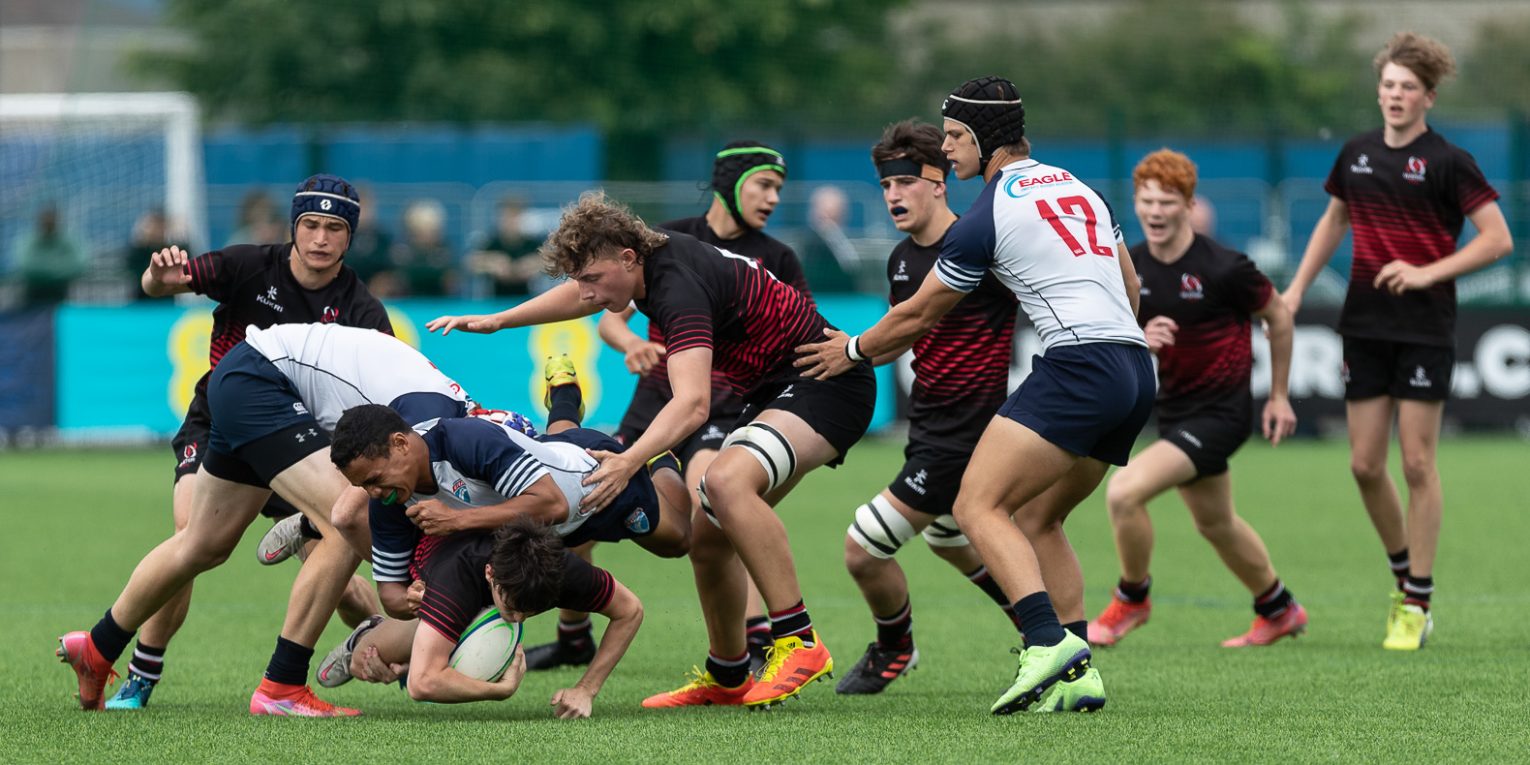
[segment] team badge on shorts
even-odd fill
[[[639,535],[646,534],[650,531],[650,524],[649,519],[642,508],[636,508],[628,517],[625,522],[627,528],[632,532]]]

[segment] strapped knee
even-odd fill
[[[786,483],[796,471],[797,459],[792,445],[777,429],[766,423],[754,421],[733,431],[722,444],[720,451],[736,446],[743,447],[758,460],[766,472],[768,483],[765,494],[773,491]]]
[[[705,477],[703,476],[698,485],[698,493],[700,500],[701,507],[706,518],[716,527],[721,528],[721,525],[714,512],[707,494]]]
[[[878,495],[869,502],[859,507],[847,532],[849,536],[869,554],[880,559],[892,559],[903,545],[915,536],[917,532],[903,515],[897,512],[884,496]]]
[[[963,533],[956,522],[954,516],[948,515],[940,517],[924,530],[923,536],[927,544],[932,547],[958,547],[970,545],[969,540]]]

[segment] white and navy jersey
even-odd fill
[[[411,582],[410,566],[423,535],[404,512],[406,507],[433,499],[456,511],[501,504],[525,492],[542,477],[552,477],[568,505],[568,516],[553,528],[561,536],[574,532],[591,514],[581,511],[580,503],[593,487],[582,483],[599,465],[582,447],[566,442],[542,442],[509,427],[482,418],[470,417],[427,422],[414,426],[427,446],[436,493],[415,493],[402,505],[371,502],[369,513],[372,542],[374,580],[381,582]]]
[[[975,291],[986,272],[991,272],[1016,295],[1046,348],[1100,342],[1147,345],[1127,297],[1116,246],[1124,242],[1110,206],[1094,191],[1065,170],[1027,159],[1004,166],[989,182],[971,208],[947,232],[935,273],[947,287],[963,292]]]
[[[332,431],[345,410],[364,404],[388,405],[413,425],[433,418],[464,415],[468,398],[460,386],[436,369],[427,358],[401,340],[374,330],[327,324],[286,324],[262,329],[247,327],[245,343],[267,358],[296,388],[299,398],[322,427]]]

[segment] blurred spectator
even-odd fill
[[[1189,223],[1194,233],[1207,237],[1214,238],[1217,222],[1217,215],[1215,207],[1209,199],[1200,194],[1195,194],[1189,213]]]
[[[362,282],[370,284],[375,276],[390,269],[390,250],[393,244],[393,236],[377,222],[377,210],[373,194],[366,188],[358,188],[360,211],[357,227],[345,256],[346,264],[357,273]]]
[[[118,271],[126,277],[131,287],[129,294],[136,300],[148,299],[141,289],[141,277],[153,254],[161,249],[174,245],[189,249],[185,238],[172,233],[169,221],[163,209],[155,207],[145,211],[135,222],[129,243],[124,248]]]
[[[254,188],[246,193],[239,204],[238,226],[225,244],[261,244],[282,243],[290,240],[290,234],[271,199],[262,189]]]
[[[48,304],[61,302],[67,297],[69,286],[75,279],[83,275],[88,265],[86,254],[81,245],[66,235],[60,226],[58,210],[52,203],[46,203],[38,212],[35,230],[18,236],[14,249],[13,259],[15,275],[21,286],[21,299],[24,304]]]
[[[541,270],[541,262],[536,253],[541,243],[540,239],[527,235],[524,222],[524,200],[516,197],[506,197],[499,202],[495,229],[476,236],[473,251],[466,256],[465,267],[472,276],[486,278],[490,284],[489,294],[496,296],[523,296],[531,293],[530,283]]]
[[[417,200],[409,204],[403,215],[403,239],[391,248],[392,273],[386,272],[378,277],[391,277],[377,285],[389,289],[396,287],[405,295],[418,296],[443,296],[452,292],[456,281],[453,271],[454,256],[444,236],[446,217],[444,207],[436,200]],[[373,293],[381,298],[384,294],[373,288]]]
[[[809,286],[815,294],[856,292],[857,287],[855,276],[857,257],[855,250],[843,228],[848,212],[848,197],[837,186],[823,185],[814,190],[810,196],[808,217],[811,231],[798,250]]]

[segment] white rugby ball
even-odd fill
[[[502,619],[497,609],[490,607],[480,612],[463,632],[450,657],[449,666],[456,671],[473,678],[490,682],[500,679],[511,663],[522,636],[522,626],[519,622],[509,623]]]

